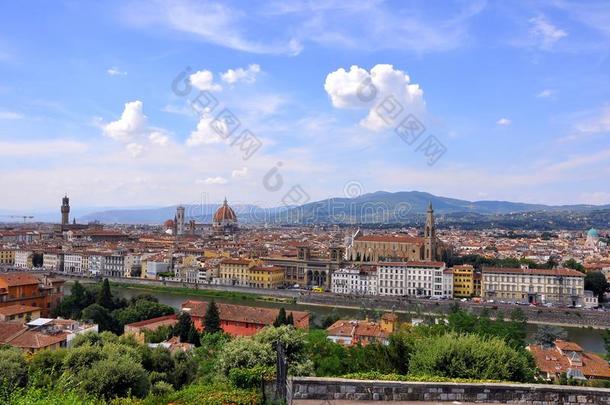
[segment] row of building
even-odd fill
[[[596,297],[589,291],[584,290],[584,274],[576,270],[563,268],[551,269],[531,269],[525,266],[518,268],[484,268],[479,273],[471,266],[465,265],[446,268],[444,262],[380,262],[378,263],[342,268],[334,272],[331,277],[331,292],[339,294],[392,296],[397,297],[405,296],[447,298],[472,298],[477,297],[489,300],[499,300],[509,302],[535,304],[554,303],[560,305],[594,307],[598,305]]]

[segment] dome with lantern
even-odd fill
[[[213,228],[217,230],[220,233],[228,234],[234,232],[237,228],[237,217],[234,211],[228,204],[226,197],[225,198],[223,204],[218,208],[214,214],[213,219]]]

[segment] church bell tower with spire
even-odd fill
[[[69,223],[69,216],[70,210],[69,199],[67,195],[67,193],[62,199],[61,212],[62,220],[61,222],[62,226],[68,225]]]
[[[424,238],[425,240],[425,253],[424,257],[426,261],[433,261],[437,260],[437,254],[436,237],[434,217],[434,212],[430,201],[428,208],[426,217],[425,232]]]

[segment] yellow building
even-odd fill
[[[285,279],[283,268],[274,266],[254,266],[249,268],[248,284],[250,287],[259,288],[267,288],[274,289],[284,284]]]
[[[14,265],[15,259],[15,251],[10,249],[0,249],[0,265]]]
[[[222,284],[231,285],[248,286],[249,276],[249,270],[255,263],[250,260],[239,258],[228,258],[221,261],[219,267],[219,276]]]
[[[463,265],[459,266],[455,266],[452,268],[453,274],[453,296],[457,298],[464,298],[473,297],[475,294],[475,285],[474,281],[475,275],[473,266],[469,265]]]

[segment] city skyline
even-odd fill
[[[399,2],[329,2],[316,6],[306,2],[251,4],[244,2],[112,2],[84,7],[67,1],[36,4],[35,12],[8,2],[0,7],[0,186],[5,190],[0,208],[8,211],[55,210],[65,191],[81,207],[147,207],[195,203],[204,191],[211,201],[247,201],[271,207],[282,206],[285,195],[297,185],[303,191],[300,203],[351,195],[349,185],[357,184],[358,193],[417,190],[467,200],[497,200],[552,204],[610,204],[608,183],[610,123],[608,65],[610,5],[600,2],[545,2],[537,4],[488,2],[453,2],[441,7],[421,2],[407,7]],[[241,148],[209,127],[222,108],[228,108],[245,128],[255,134],[262,146],[246,159]],[[419,139],[413,142],[394,131],[409,113],[426,129]],[[216,98],[220,107],[205,116],[193,112],[193,99],[200,90]],[[431,160],[420,145],[431,134],[443,145],[444,153]],[[382,115],[388,95],[397,101],[403,114],[389,123]],[[193,90],[186,96],[177,93],[174,85],[181,75],[188,78]],[[373,84],[378,97],[369,100],[361,91]]]

